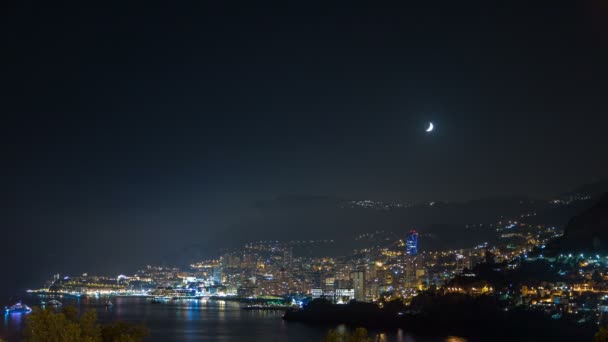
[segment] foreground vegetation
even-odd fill
[[[594,342],[608,342],[608,329],[605,327],[600,327],[599,331],[594,335]]]
[[[352,334],[345,332],[339,332],[335,330],[330,330],[326,336],[323,342],[373,342],[372,338],[369,337],[367,329],[363,328],[357,328]]]
[[[123,322],[117,322],[105,325],[98,323],[97,315],[95,311],[87,311],[79,317],[78,311],[75,307],[67,306],[57,313],[53,311],[42,309],[36,309],[27,317],[26,324],[24,331],[24,341],[29,342],[138,342],[142,341],[144,337],[148,335],[148,330],[142,325],[136,325]]]

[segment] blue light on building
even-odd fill
[[[411,230],[413,231],[408,232],[406,239],[406,254],[409,255],[417,255],[418,245],[418,234],[415,230]]]

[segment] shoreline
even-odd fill
[[[405,313],[398,314],[376,310],[366,310],[362,308],[344,306],[340,308],[333,307],[295,310],[287,310],[282,318],[287,322],[297,322],[310,325],[323,326],[332,326],[343,324],[351,328],[363,327],[363,328],[393,332],[401,329],[405,332],[420,336],[432,337],[455,336],[466,338],[470,341],[484,341],[488,340],[499,341],[536,341],[540,340],[563,341],[591,341],[598,327],[594,325],[578,325],[568,321],[552,320],[530,312],[486,312],[480,315],[469,312],[453,315],[452,313],[444,315],[418,314]]]

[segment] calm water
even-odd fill
[[[75,305],[81,310],[93,309],[97,311],[100,321],[108,322],[115,320],[142,323],[148,327],[151,333],[147,341],[290,341],[298,342],[309,341],[322,341],[328,329],[327,327],[312,326],[299,323],[285,322],[281,319],[282,312],[242,310],[240,303],[208,300],[192,301],[172,301],[162,304],[150,304],[149,299],[137,298],[113,298],[114,307],[106,308],[104,304],[107,299],[70,299],[62,298],[62,303]],[[26,315],[12,314],[4,316],[3,323],[0,327],[0,336],[10,342],[19,340]],[[456,341],[465,341],[457,338],[438,339],[414,337],[401,331],[393,331],[385,334],[386,341],[421,342]],[[36,305],[39,299],[31,298],[23,301],[29,305]]]

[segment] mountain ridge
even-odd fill
[[[604,193],[596,203],[586,210],[570,219],[564,231],[564,235],[554,241],[548,246],[551,253],[584,253],[588,252],[597,253],[608,253],[608,193]]]
[[[254,203],[248,212],[229,229],[240,232],[237,236],[241,242],[270,239],[277,240],[293,238],[293,231],[301,232],[301,237],[308,240],[321,239],[332,239],[338,241],[346,241],[356,235],[378,230],[391,232],[398,236],[404,236],[409,229],[416,229],[424,234],[436,236],[436,239],[421,239],[421,245],[428,249],[451,248],[467,248],[488,240],[495,236],[498,222],[511,220],[534,225],[539,224],[564,228],[570,218],[580,213],[592,205],[596,197],[591,195],[580,196],[566,200],[558,200],[559,193],[581,193],[581,189],[592,189],[594,194],[605,188],[608,192],[608,182],[596,182],[597,188],[588,184],[571,191],[557,192],[555,197],[540,199],[527,196],[493,196],[461,202],[424,202],[399,205],[395,202],[367,200],[358,200],[322,195],[302,195],[292,194]],[[346,243],[339,243],[336,248],[346,248]]]

